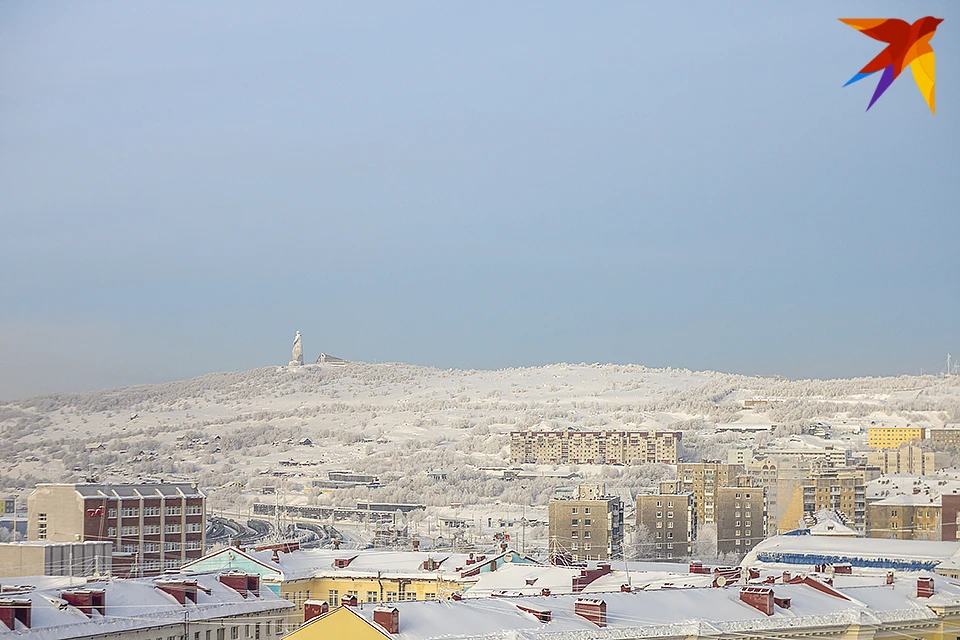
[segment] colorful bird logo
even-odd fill
[[[899,19],[839,19],[844,23],[881,42],[887,43],[887,47],[865,66],[843,86],[847,86],[879,71],[883,73],[867,109],[868,111],[906,67],[910,66],[914,78],[931,111],[935,114],[935,54],[929,42],[934,35],[938,26],[944,20],[928,16],[920,19],[911,24]]]

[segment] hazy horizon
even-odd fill
[[[176,380],[216,372],[286,364],[295,331],[302,331],[306,363],[322,351],[351,360],[410,363],[444,368],[494,369],[568,362],[611,362],[804,379],[937,373],[950,352],[960,358],[960,181],[960,5],[943,0],[911,5],[890,1],[803,5],[765,2],[609,3],[536,2],[464,5],[425,0],[398,5],[259,3],[4,3],[0,14],[0,399]],[[866,114],[876,80],[841,86],[884,47],[838,21],[840,17],[896,17],[912,21],[926,14],[946,19],[931,42],[937,57],[937,116],[932,115],[907,71]]]

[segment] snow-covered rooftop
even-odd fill
[[[40,577],[21,577],[5,580],[3,584],[32,585],[37,588],[4,593],[3,597],[31,600],[31,618],[29,631],[18,621],[14,632],[0,623],[0,637],[28,634],[28,638],[40,640],[61,640],[69,638],[100,636],[178,623],[209,620],[223,617],[285,611],[295,606],[264,587],[257,594],[249,593],[245,596],[219,581],[218,573],[167,576],[151,579],[122,579],[92,580],[60,578],[58,583]],[[60,598],[65,589],[104,589],[105,615],[95,611],[89,616]],[[199,586],[196,603],[181,604],[172,596],[157,587],[158,583],[178,579],[196,580]]]
[[[678,589],[590,594],[591,599],[604,601],[606,609],[606,626],[602,628],[574,612],[579,595],[538,597],[465,599],[461,601],[391,603],[399,615],[398,640],[430,640],[453,637],[459,640],[488,639],[549,638],[553,640],[700,635],[708,631],[719,634],[799,629],[824,629],[861,623],[910,622],[936,622],[937,616],[926,604],[960,604],[960,585],[937,575],[935,596],[926,600],[916,598],[916,580],[899,580],[894,585],[850,587],[842,592],[845,597],[830,594],[806,584],[779,584],[772,587],[777,598],[790,598],[790,608],[777,606],[770,616],[740,600],[740,587],[701,589]],[[373,624],[374,607],[352,609],[357,614]],[[550,612],[550,619],[545,623],[524,609]]]

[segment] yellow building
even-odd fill
[[[395,605],[345,606],[320,614],[288,636],[292,640],[382,640],[387,637],[408,640],[478,640],[490,638],[522,637],[528,640],[574,637],[598,640],[637,640],[654,637],[664,640],[728,640],[734,638],[810,638],[845,640],[892,640],[896,639],[955,640],[960,629],[960,585],[940,576],[914,574],[909,577],[897,576],[893,584],[884,584],[884,575],[875,576],[875,583],[839,590],[812,576],[805,576],[790,584],[729,586],[724,588],[665,589],[530,597],[465,598],[459,601],[399,603]]]
[[[534,563],[530,559],[514,551],[505,551],[496,555],[452,553],[447,551],[413,552],[378,550],[331,550],[327,549],[293,550],[287,553],[277,549],[246,551],[229,546],[182,567],[184,571],[200,572],[227,569],[238,569],[261,576],[263,585],[297,606],[288,613],[288,628],[295,628],[304,620],[304,602],[313,599],[327,602],[331,609],[338,607],[346,596],[355,596],[361,604],[442,600],[469,589],[486,571],[494,571],[505,563]]]
[[[902,445],[911,443],[917,441],[923,440],[925,436],[925,427],[886,427],[872,426],[868,428],[868,446],[883,449],[894,449],[898,448]]]

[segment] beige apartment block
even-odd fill
[[[692,546],[696,530],[696,511],[692,494],[653,494],[636,496],[636,527],[638,532],[644,529],[649,535],[649,539],[641,541],[652,547],[640,549],[641,557],[658,558],[676,558],[688,556],[693,552]]]
[[[620,497],[606,495],[604,485],[580,485],[572,498],[550,499],[548,510],[549,554],[551,559],[557,562],[622,558],[624,530],[623,523],[623,506]]]
[[[716,516],[718,552],[744,554],[766,538],[766,514],[765,491],[761,486],[738,486],[734,487],[718,487],[716,491]]]
[[[934,452],[924,452],[920,447],[913,445],[905,445],[895,449],[888,449],[867,452],[867,461],[868,465],[879,467],[880,471],[883,475],[896,474],[924,475],[932,474],[938,469],[937,456]]]
[[[697,463],[679,463],[677,472],[680,485],[679,493],[691,493],[694,497],[696,508],[698,525],[716,523],[716,496],[718,487],[736,486],[738,476],[744,474],[746,470],[744,465],[723,463],[715,461],[704,461]]]
[[[511,462],[515,464],[625,464],[660,462],[668,464],[676,464],[682,433],[672,431],[612,430],[594,431],[564,430],[560,431],[519,431],[511,433]]]
[[[890,497],[870,504],[868,508],[869,537],[903,540],[926,540],[937,541],[942,540],[942,509],[940,496],[932,497],[926,494],[909,494]]]
[[[861,535],[866,535],[867,528],[866,513],[866,490],[863,470],[855,468],[825,469],[811,471],[810,477],[803,481],[803,515],[812,515],[821,510],[835,511],[846,525],[854,529]]]

